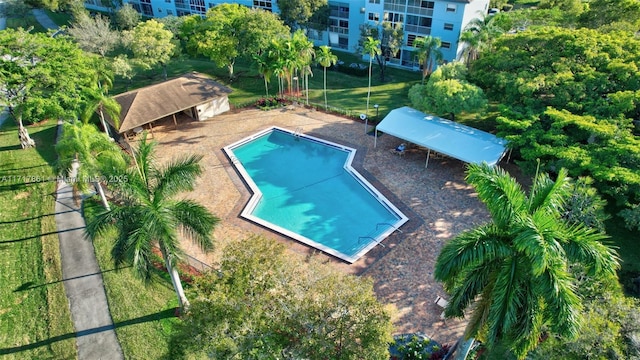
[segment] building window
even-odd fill
[[[348,19],[349,17],[349,4],[347,3],[339,3],[335,4],[329,4],[330,14],[330,16],[335,17],[344,18]]]
[[[374,4],[380,4],[380,0],[369,0],[369,3]]]
[[[447,4],[447,6],[446,11],[449,12],[456,12],[457,8],[457,5],[455,4]]]
[[[408,34],[407,39],[407,46],[413,47],[414,45],[415,40],[416,40],[421,37],[414,34]]]
[[[166,3],[171,3],[171,0],[165,0]]]
[[[190,4],[192,12],[195,12],[204,14],[206,10],[204,0],[190,0]]]
[[[141,4],[142,12],[142,14],[148,16],[153,17],[154,15],[152,8],[153,7],[149,4]]]
[[[385,12],[384,15],[384,20],[390,22],[394,25],[397,23],[403,23],[404,21],[404,15],[402,14],[390,12]]]
[[[348,37],[339,37],[338,46],[339,48],[344,49],[348,49]]]
[[[426,9],[433,9],[434,7],[434,2],[432,1],[412,0],[408,0],[408,6],[412,7],[416,7]]]
[[[208,7],[209,9],[215,7],[215,4],[210,2],[209,4],[208,2]]]
[[[379,21],[379,13],[369,13],[368,15],[368,19],[371,21]]]
[[[171,16],[174,15],[172,10],[168,9],[167,10],[167,15]]]
[[[453,30],[454,26],[453,24],[449,23],[445,23],[444,25],[444,29],[447,30]]]
[[[258,1],[254,0],[253,2],[253,6],[259,8],[266,9],[264,10],[272,11],[273,6],[272,3],[274,2],[270,1]]]
[[[441,48],[446,49],[450,49],[451,47],[451,43],[449,42],[441,42]]]

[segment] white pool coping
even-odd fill
[[[282,234],[293,239],[350,263],[355,262],[409,220],[406,216],[372,185],[356,170],[351,165],[357,150],[352,148],[298,132],[294,132],[277,126],[273,126],[222,148],[250,189],[252,195],[241,213],[241,217]],[[348,155],[343,168],[351,175],[373,196],[389,211],[399,219],[387,229],[375,238],[366,246],[353,256],[345,254],[292,231],[267,221],[252,214],[263,194],[235,155],[232,150],[238,147],[274,131],[279,131],[343,150],[348,153]]]

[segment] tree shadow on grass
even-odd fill
[[[34,282],[30,281],[24,283],[15,289],[13,292],[18,292],[30,290],[46,286],[57,284],[66,281],[78,279],[87,277],[106,273],[132,267],[130,264],[129,266],[125,266],[108,270],[101,271],[89,274],[80,275],[75,277],[67,278],[42,284],[35,284]]]
[[[35,349],[43,346],[47,346],[53,343],[73,338],[100,333],[100,332],[107,331],[117,328],[144,323],[175,317],[176,312],[175,308],[170,308],[151,314],[132,319],[119,322],[112,325],[102,326],[77,332],[55,336],[47,339],[29,344],[19,346],[4,348],[0,348],[0,355],[11,354]]]
[[[16,239],[6,240],[0,241],[0,244],[6,244],[19,242],[24,241],[31,240],[50,235],[52,235],[78,230],[83,230],[86,228],[84,227],[75,227],[77,228],[64,229],[66,230],[48,232],[26,237]]]

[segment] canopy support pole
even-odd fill
[[[426,155],[425,170],[428,166],[428,165],[430,154],[430,148],[428,148],[427,157]]]
[[[377,127],[374,127],[374,148],[378,147],[377,146]]]

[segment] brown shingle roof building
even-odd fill
[[[228,95],[232,90],[201,73],[193,72],[163,82],[117,95],[113,98],[121,105],[120,124],[119,128],[115,127],[112,120],[108,119],[109,123],[121,134],[165,117],[184,111],[197,120],[205,120],[215,115],[229,110]]]

